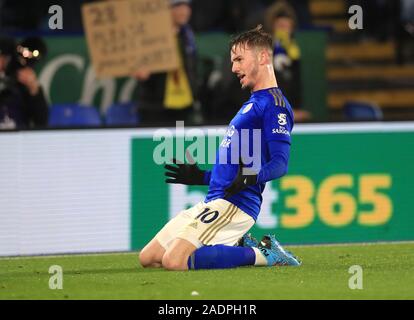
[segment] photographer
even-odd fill
[[[41,87],[32,66],[36,62],[45,54],[46,48],[42,41],[36,38],[28,38],[17,45],[13,39],[0,37],[0,130],[20,129],[46,127],[48,122],[48,106]]]

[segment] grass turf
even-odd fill
[[[414,299],[414,243],[287,247],[303,260],[303,265],[299,267],[245,267],[223,270],[205,270],[185,272],[171,272],[160,269],[144,269],[139,267],[136,253],[37,257],[21,258],[0,258],[0,299],[189,299],[249,299],[253,300],[272,299]],[[50,275],[48,271],[51,265],[60,265],[63,269],[63,290],[50,290],[48,286]],[[351,290],[348,286],[349,279],[352,275],[347,272],[351,265],[360,265],[363,269],[363,290]],[[191,296],[192,291],[200,292],[198,296]]]

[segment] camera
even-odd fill
[[[14,39],[7,37],[0,37],[0,53],[3,61],[0,65],[0,95],[7,93],[14,86],[17,71],[22,68],[28,67],[32,67],[47,54],[47,48],[45,43],[40,37],[28,37],[17,43]]]
[[[16,44],[11,56],[11,60],[8,69],[9,74],[14,74],[18,69],[26,67],[32,67],[40,60],[46,55],[47,51],[45,42],[41,38],[37,37],[29,37],[24,39],[20,42]]]

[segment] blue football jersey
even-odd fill
[[[258,173],[263,165],[270,161],[270,153],[267,145],[269,141],[282,141],[291,143],[291,133],[294,123],[293,113],[290,105],[279,88],[271,88],[253,92],[249,100],[245,102],[239,111],[229,124],[226,134],[221,143],[218,150],[215,163],[212,169],[208,193],[205,200],[207,202],[224,197],[224,191],[234,180],[238,172],[240,155],[247,167]],[[231,197],[226,199],[248,214],[255,220],[257,219],[262,201],[262,193],[265,187],[265,183],[260,183],[248,187]]]

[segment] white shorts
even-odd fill
[[[181,211],[177,216],[172,219],[159,231],[155,237],[163,248],[167,250],[174,240],[178,238],[187,240],[192,243],[195,247],[199,248],[205,245],[213,245],[220,244],[232,246],[254,225],[254,219],[243,211],[233,204],[223,199],[218,199],[207,203],[201,202],[186,210]]]

